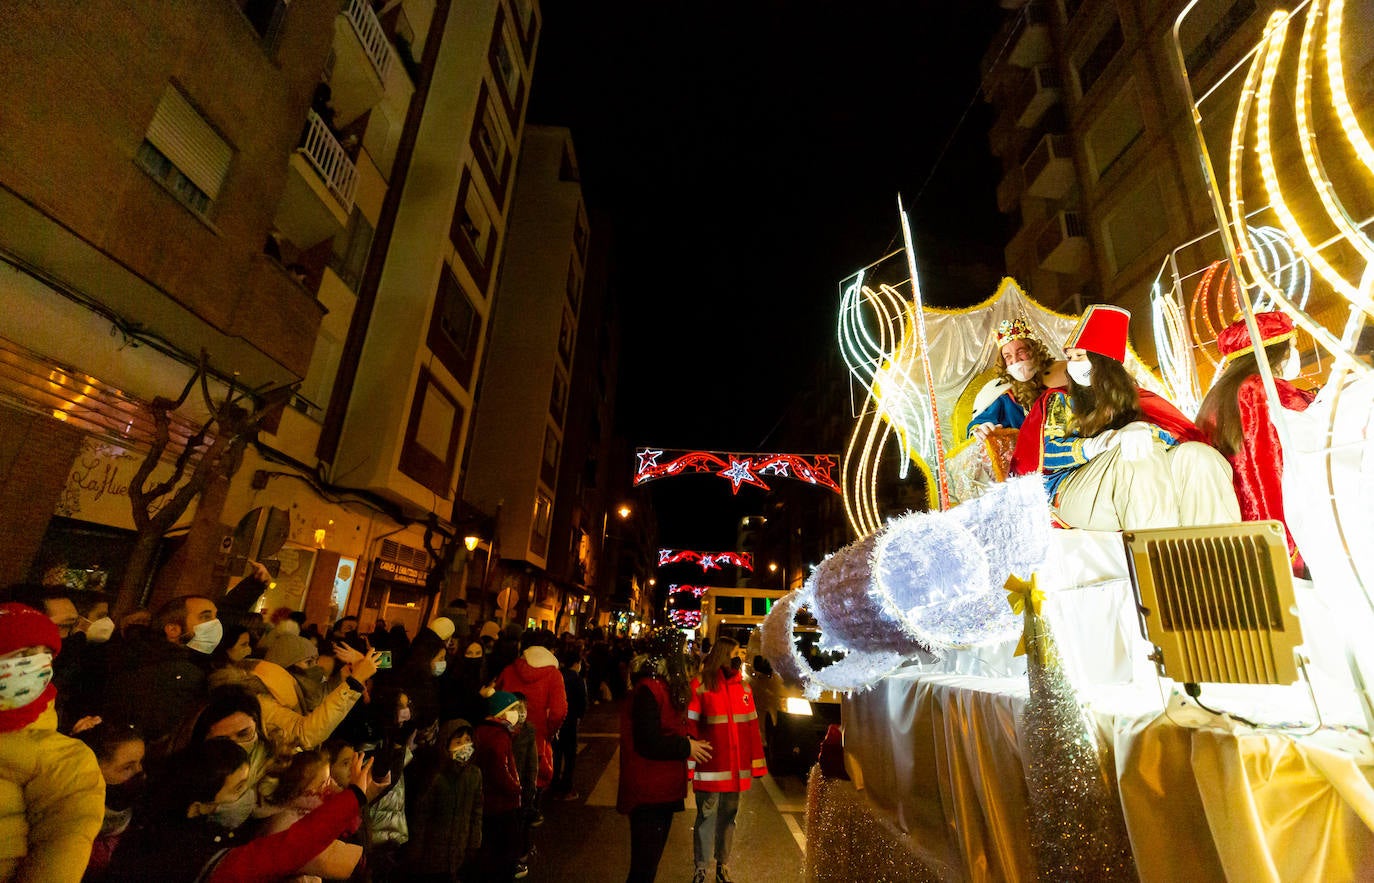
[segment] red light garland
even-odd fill
[[[729,551],[717,552],[703,552],[690,550],[659,549],[659,567],[680,563],[697,563],[704,572],[714,569],[719,569],[724,565],[736,566],[748,571],[753,572],[753,557],[751,553],[738,553]]]
[[[741,485],[748,484],[770,491],[764,477],[788,478],[827,488],[838,494],[842,491],[831,474],[839,459],[832,455],[760,454],[741,455],[721,452],[699,451],[685,452],[640,447],[636,452],[638,463],[634,480],[635,485],[659,478],[692,473],[713,473],[732,482],[732,492],[737,494]],[[672,458],[667,463],[657,462],[666,454]]]

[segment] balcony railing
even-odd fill
[[[355,166],[326,123],[314,110],[308,112],[307,129],[301,151],[321,176],[330,190],[339,200],[346,216],[352,209],[358,176]]]
[[[1058,134],[1051,134],[1043,137],[1022,166],[1026,182],[1034,182],[1049,166],[1052,161],[1057,160],[1068,159],[1070,155],[1070,146],[1066,137]]]
[[[393,62],[393,52],[389,41],[382,27],[372,10],[371,5],[367,0],[347,0],[342,13],[352,26],[381,80],[385,82]]]

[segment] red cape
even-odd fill
[[[1043,392],[1029,411],[1019,433],[1011,464],[1012,472],[1018,476],[1039,472],[1041,467],[1043,425],[1047,404],[1052,394],[1059,393],[1068,394],[1065,388],[1050,388]],[[1205,440],[1202,432],[1174,406],[1165,399],[1145,389],[1139,389],[1139,395],[1143,420],[1159,427],[1180,442]]]
[[[1243,521],[1278,520],[1285,523],[1281,484],[1283,469],[1283,454],[1277,431],[1269,416],[1267,399],[1261,378],[1255,373],[1243,381],[1237,391],[1237,402],[1243,438],[1243,447],[1228,459],[1233,469],[1233,479]],[[1295,411],[1305,411],[1315,394],[1301,390],[1286,381],[1275,377],[1276,388],[1282,408]],[[1290,554],[1296,569],[1301,569],[1302,562],[1290,532],[1287,537]],[[1215,426],[1213,421],[1200,427],[1209,439],[1215,434]]]

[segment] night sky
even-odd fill
[[[547,0],[529,121],[572,128],[594,234],[611,243],[610,289],[623,308],[624,342],[617,426],[634,444],[741,451],[764,450],[786,403],[833,341],[840,279],[900,245],[895,196],[900,191],[911,210],[924,277],[973,263],[994,279],[1000,274],[1005,222],[994,204],[999,167],[986,148],[991,112],[977,92],[981,56],[1002,18],[992,0],[866,0],[862,2],[611,2]],[[927,296],[934,302],[969,303],[992,293],[928,279]]]

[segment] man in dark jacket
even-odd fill
[[[560,658],[560,665],[567,701],[567,713],[553,746],[554,775],[550,790],[553,799],[569,801],[579,799],[580,794],[573,789],[573,779],[577,755],[578,739],[578,721],[587,712],[588,700],[587,687],[581,676],[582,662],[580,653],[575,650],[568,650]]]

